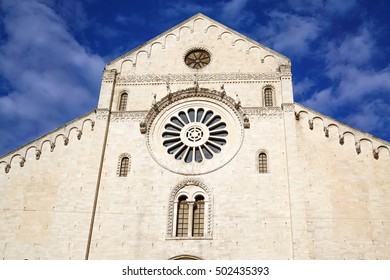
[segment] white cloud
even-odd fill
[[[356,0],[288,0],[289,6],[294,10],[298,12],[307,13],[317,13],[319,12],[324,13],[324,12],[333,14],[340,15],[344,14],[349,11],[357,5]]]
[[[255,16],[252,10],[246,9],[246,6],[249,0],[231,0],[227,2],[219,2],[217,8],[218,10],[222,10],[220,14],[222,19],[229,24],[233,24],[237,27],[243,25],[247,26],[251,24],[255,20]]]
[[[390,124],[390,114],[387,112],[390,112],[390,103],[378,98],[366,103],[362,104],[357,112],[353,112],[347,115],[344,120],[349,123],[353,126],[361,130],[366,131],[373,133],[379,133],[380,131],[387,132]]]
[[[3,0],[0,7],[4,12],[5,16],[1,19],[7,36],[0,46],[0,73],[10,84],[11,89],[6,96],[0,96],[0,133],[7,142],[3,142],[0,146],[0,154],[7,151],[1,150],[5,146],[9,145],[16,146],[20,145],[23,138],[35,137],[95,107],[99,91],[100,79],[104,63],[100,57],[87,52],[85,48],[77,42],[69,32],[63,19],[50,7],[38,1],[17,1]]]
[[[341,0],[343,1],[337,0],[328,0],[326,1],[325,2],[325,6],[324,8],[328,11],[332,13],[340,14],[344,14],[349,11],[357,5],[357,1],[355,0]]]
[[[345,38],[341,43],[334,42],[330,42],[327,47],[328,49],[326,57],[330,66],[341,64],[360,65],[369,62],[372,57],[375,50],[374,41],[368,29],[366,28],[362,28],[357,35],[350,35]]]
[[[321,31],[320,24],[318,19],[273,11],[269,13],[270,20],[268,25],[259,27],[256,31],[257,37],[261,38],[260,40],[269,46],[280,52],[290,55],[298,55],[307,54],[310,49],[310,44],[317,39]]]
[[[302,95],[310,90],[315,84],[313,80],[307,77],[306,76],[303,80],[299,81],[296,83],[294,83],[294,94],[295,96],[299,96]]]
[[[332,95],[332,88],[330,87],[315,93],[308,99],[302,102],[304,105],[319,111],[323,113],[329,113],[333,107],[337,102],[336,98]]]
[[[332,85],[324,90],[314,94],[303,103],[312,108],[333,116],[338,119],[344,121],[354,127],[377,135],[384,138],[388,139],[389,135],[384,135],[390,126],[390,65],[384,68],[375,67],[372,63],[373,58],[378,52],[375,41],[371,34],[370,29],[363,25],[356,34],[349,35],[339,42],[330,42],[326,47],[325,73],[329,78]]]

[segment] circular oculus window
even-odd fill
[[[151,154],[156,161],[165,168],[176,173],[194,175],[208,173],[221,167],[230,161],[238,151],[241,146],[243,135],[243,130],[242,125],[238,118],[231,108],[224,104],[217,104],[212,101],[199,101],[186,102],[169,108],[155,119],[147,135],[148,147]]]
[[[206,66],[210,63],[211,59],[211,58],[210,54],[206,51],[202,49],[196,49],[191,51],[185,56],[184,61],[187,66],[194,69],[200,69]]]
[[[212,159],[214,155],[220,153],[227,142],[226,138],[228,134],[226,123],[222,119],[222,117],[210,109],[206,109],[203,107],[192,107],[187,109],[174,113],[164,127],[165,129],[161,136],[165,139],[162,144],[167,148],[167,153],[171,155],[177,160],[187,163],[195,162],[199,163],[205,160]]]

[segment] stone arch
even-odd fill
[[[123,73],[129,72],[132,71],[133,67],[134,67],[135,63],[134,61],[130,59],[127,59],[123,61],[121,65],[120,72]]]
[[[178,193],[183,189],[188,186],[194,186],[198,187],[203,190],[207,197],[208,202],[207,205],[207,216],[205,216],[207,230],[206,231],[206,237],[210,237],[212,234],[212,227],[211,229],[213,206],[213,195],[211,189],[206,186],[203,182],[197,179],[188,179],[183,181],[178,184],[171,190],[169,198],[168,214],[167,237],[173,237],[174,217],[174,203]]]
[[[205,33],[212,32],[217,32],[218,28],[218,26],[213,24],[209,25],[205,30]]]
[[[169,260],[204,260],[201,258],[193,255],[181,254],[183,255],[179,255],[169,258]]]

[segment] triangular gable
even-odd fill
[[[273,72],[278,70],[279,65],[291,63],[288,58],[269,48],[202,14],[199,13],[150,40],[144,44],[109,62],[106,67],[107,70],[115,69],[120,73],[138,74],[155,73],[179,73],[192,72],[182,61],[187,51],[194,48],[203,48],[209,51],[213,57],[208,71],[213,72]],[[244,59],[245,63],[241,63]]]

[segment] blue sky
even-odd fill
[[[387,0],[288,0],[284,1],[254,0],[187,1],[181,0],[132,1],[74,0],[0,0],[0,156],[38,137],[75,118],[96,108],[102,71],[106,63],[154,37],[195,14],[200,12],[257,41],[289,57],[292,61],[295,101],[389,142],[390,140],[390,4]]]

